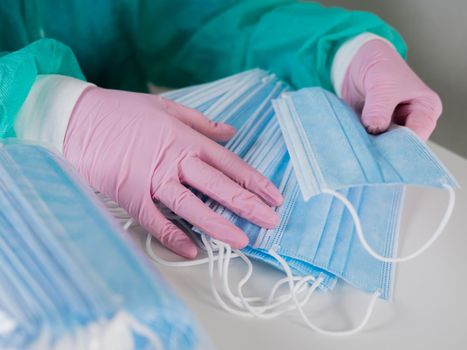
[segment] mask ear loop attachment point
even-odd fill
[[[414,252],[404,257],[400,257],[392,258],[383,256],[374,251],[367,241],[364,235],[360,219],[357,212],[351,202],[344,196],[336,191],[328,189],[323,189],[322,192],[332,195],[342,202],[351,215],[354,223],[358,239],[364,248],[373,258],[386,263],[397,263],[409,261],[417,257],[426,251],[439,237],[443,232],[452,214],[455,204],[455,193],[453,188],[447,184],[443,184],[443,188],[447,189],[449,193],[449,198],[447,207],[442,219],[434,233],[421,247]]]

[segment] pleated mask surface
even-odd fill
[[[87,187],[59,157],[40,146],[22,143],[16,140],[2,140],[0,147],[0,349],[198,349],[201,335],[192,316],[158,273],[149,267],[144,257],[140,255]]]
[[[237,128],[237,133],[225,146],[271,180],[280,190],[284,198],[284,204],[277,209],[281,219],[278,226],[271,230],[263,229],[243,219],[211,200],[205,198],[211,208],[237,225],[249,236],[250,244],[241,251],[248,256],[284,270],[284,265],[275,257],[276,253],[285,261],[295,277],[308,278],[310,283],[319,281],[319,289],[332,290],[340,278],[365,292],[374,293],[385,299],[390,299],[392,290],[394,271],[393,264],[376,260],[366,253],[355,236],[354,222],[342,203],[327,194],[314,196],[309,202],[303,200],[289,154],[271,102],[289,89],[275,77],[263,71],[255,70],[216,82],[185,90],[166,93],[166,97],[199,110],[213,120],[226,122]],[[367,239],[379,251],[391,256],[395,251],[401,207],[402,187],[390,186],[381,191],[371,188],[347,189],[338,191],[357,208],[362,223],[367,232]],[[375,214],[379,216],[379,221],[372,220]]]
[[[364,129],[359,117],[346,103],[330,92],[321,88],[315,87],[287,93],[273,103],[293,164],[302,193],[305,200],[327,189],[338,189],[368,185],[413,185],[437,187],[459,187],[453,177],[426,145],[407,127],[392,125],[388,131],[378,135],[371,135]]]
[[[330,195],[344,204],[354,223],[358,239],[365,250],[375,259],[385,262],[399,262],[408,261],[422,254],[442,233],[453,211],[455,200],[454,188],[458,187],[457,182],[445,167],[430,150],[428,146],[406,127],[394,125],[387,131],[379,135],[371,135],[367,133],[355,112],[335,95],[321,88],[307,88],[299,91],[286,93],[273,103],[304,200],[308,200],[314,196],[322,194]],[[406,186],[408,185],[426,186],[448,190],[449,200],[445,214],[429,240],[413,253],[403,258],[385,254],[385,249],[372,245],[369,238],[370,230],[366,230],[357,207],[335,190],[356,188],[365,186],[375,188],[382,194],[386,186]],[[371,228],[378,227],[379,216],[374,213],[366,219],[366,225]],[[386,241],[384,230],[379,238]],[[366,199],[362,205],[372,205]],[[390,210],[393,205],[386,205],[385,210]],[[389,198],[384,201],[393,202]],[[367,194],[368,189],[362,193]]]

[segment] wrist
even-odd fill
[[[65,134],[74,107],[84,90],[93,85],[87,82],[66,76],[58,75],[39,75],[31,89],[21,109],[18,114],[14,124],[14,129],[18,138],[28,140],[41,142],[47,146],[56,150],[62,153]]]
[[[387,81],[386,72],[392,71],[392,66],[399,63],[399,61],[404,62],[402,58],[390,43],[384,40],[375,39],[367,41],[360,47],[353,57],[346,71],[340,92],[340,96],[349,104],[359,111],[362,104],[365,100],[369,90],[375,90],[382,81]]]
[[[339,48],[334,57],[331,69],[331,78],[335,92],[339,97],[343,96],[344,85],[351,65],[356,61],[356,58],[363,47],[368,43],[377,41],[381,43],[385,43],[392,51],[396,52],[395,48],[390,42],[383,38],[374,34],[366,32],[368,33],[363,33],[347,41]]]

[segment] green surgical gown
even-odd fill
[[[60,74],[90,81],[102,87],[145,92],[148,82],[169,87],[177,87],[209,81],[255,67],[270,70],[295,87],[319,85],[331,90],[330,69],[335,52],[344,41],[364,32],[372,32],[389,40],[404,57],[406,49],[403,40],[396,31],[374,14],[324,7],[318,3],[289,0],[108,0],[1,0],[0,5],[0,137],[14,136],[13,122],[37,76],[41,74]]]

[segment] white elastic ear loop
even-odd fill
[[[234,309],[224,302],[224,301],[220,296],[217,290],[215,285],[214,274],[214,258],[212,248],[210,243],[204,234],[200,236],[202,240],[207,249],[208,257],[209,261],[208,267],[210,280],[210,284],[211,290],[216,300],[221,307],[225,310],[231,313],[239,316],[248,317],[254,317],[250,313]]]
[[[187,267],[205,264],[209,264],[209,270],[210,286],[215,299],[224,310],[236,315],[246,317],[257,317],[263,319],[267,319],[276,317],[285,312],[296,309],[296,305],[291,305],[285,309],[273,312],[272,310],[282,306],[292,299],[292,294],[284,295],[277,297],[275,295],[281,285],[289,281],[288,277],[281,279],[275,283],[264,305],[250,305],[250,303],[255,303],[265,301],[260,297],[245,297],[242,292],[243,287],[252,275],[252,265],[248,258],[240,251],[236,249],[233,254],[230,246],[219,241],[212,240],[211,243],[204,235],[200,236],[208,254],[207,258],[188,261],[168,261],[158,256],[152,248],[152,234],[147,234],[145,247],[148,255],[151,259],[162,265],[172,267]],[[238,285],[239,296],[236,296],[232,293],[228,284],[228,274],[230,259],[240,257],[246,264],[248,268],[247,272]],[[292,277],[293,282],[298,281],[294,288],[295,294],[307,291],[303,299],[298,304],[304,306],[309,300],[315,288],[306,286],[308,282],[314,280],[314,276],[305,276],[303,277]],[[219,277],[223,283],[223,290],[227,297],[234,305],[248,311],[237,310],[226,304],[219,294],[215,285],[214,266],[215,261],[219,263],[218,270]],[[219,254],[214,256],[214,251],[213,246]]]
[[[237,288],[239,296],[236,296],[231,292],[228,281],[228,276],[230,257],[232,249],[229,245],[219,241],[213,240],[220,247],[224,247],[226,251],[224,261],[219,260],[218,264],[223,263],[222,275],[221,279],[223,283],[223,288],[224,292],[231,302],[238,307],[246,309],[253,315],[259,318],[271,318],[276,317],[287,311],[295,309],[295,305],[292,305],[286,309],[266,314],[267,311],[277,308],[285,304],[292,298],[291,294],[274,297],[281,285],[288,282],[288,277],[279,280],[275,283],[266,301],[263,305],[250,305],[250,302],[264,302],[264,298],[260,297],[244,297],[242,290],[251,277],[253,272],[253,265],[246,255],[239,250],[233,250],[247,265],[247,272],[238,284]],[[293,279],[298,281],[295,288],[297,294],[307,290],[307,282],[316,280],[312,275],[301,277],[294,277]],[[311,296],[312,291],[308,290],[308,292],[300,303],[305,306]]]
[[[294,304],[285,308],[279,309],[283,306],[292,299],[292,293],[275,298],[273,296],[279,285],[283,284],[290,281],[287,277],[276,282],[276,283],[272,291],[264,306],[251,306],[247,303],[246,298],[243,297],[242,289],[242,285],[238,285],[238,291],[242,299],[242,303],[244,307],[256,317],[262,319],[269,319],[277,317],[286,312],[291,311],[298,307]],[[295,294],[299,293],[303,291],[307,291],[303,300],[299,302],[299,305],[303,307],[307,303],[308,303],[315,289],[314,286],[308,287],[307,283],[312,280],[315,280],[313,276],[307,276],[304,278],[295,277],[294,279],[300,280],[293,286]],[[277,311],[270,311],[270,310],[278,309]]]
[[[219,260],[218,264],[223,266],[219,270],[220,272],[219,277],[222,283],[223,290],[226,295],[230,300],[230,301],[238,307],[242,307],[241,299],[233,294],[230,288],[228,281],[229,267],[232,254],[232,250],[230,246],[217,241],[216,243],[225,250],[225,257],[223,257],[223,261]],[[244,278],[249,279],[251,275],[250,268],[251,262],[247,259],[245,259],[244,255],[240,251],[236,251],[237,256],[241,257],[241,258],[247,265],[247,273]],[[251,297],[246,299],[251,302],[260,302],[263,298],[255,297]]]
[[[232,308],[224,302],[218,293],[214,281],[214,263],[217,259],[221,265],[222,263],[223,256],[214,256],[213,251],[213,247],[203,234],[201,237],[209,257],[200,259],[188,261],[168,261],[157,256],[153,250],[151,245],[152,239],[152,235],[148,233],[146,239],[146,251],[150,258],[162,265],[172,267],[187,267],[205,264],[209,264],[209,270],[210,286],[215,299],[223,309],[233,314],[240,316],[252,317],[253,315]],[[229,259],[239,257],[235,254],[230,254]],[[223,250],[223,247],[218,247],[219,251]],[[218,273],[222,274],[221,268]]]
[[[235,296],[231,291],[228,282],[229,259],[230,249],[228,249],[226,255],[226,259],[224,262],[223,274],[222,279],[224,292],[235,305],[246,309],[258,318],[272,318],[282,313],[283,312],[277,312],[265,315],[264,314],[265,312],[283,305],[291,299],[291,295],[282,295],[276,298],[275,296],[280,286],[288,281],[288,278],[283,278],[277,281],[272,288],[268,297],[263,305],[258,305],[250,306],[249,302],[264,302],[264,298],[260,297],[245,297],[242,290],[252,275],[253,267],[248,258],[240,251],[234,250],[247,265],[247,272],[240,282],[238,284],[237,288],[239,296]],[[306,289],[307,281],[314,280],[314,276],[306,276],[304,277],[294,277],[294,280],[298,280],[296,288],[298,293],[300,293]],[[305,304],[309,298],[308,294],[301,303]]]
[[[289,280],[289,286],[292,296],[292,298],[302,318],[308,327],[317,332],[325,335],[334,336],[347,336],[355,334],[362,330],[366,325],[374,309],[376,301],[380,295],[380,292],[375,292],[372,296],[368,305],[367,310],[363,319],[359,325],[353,329],[345,331],[333,331],[325,330],[317,326],[309,320],[307,316],[304,312],[300,304],[297,299],[293,283],[293,276],[290,268],[286,261],[274,250],[276,249],[270,249],[269,252],[282,266]],[[313,283],[312,288],[316,289],[320,285],[324,278],[320,276],[317,280]]]
[[[447,189],[449,193],[449,201],[446,210],[440,223],[432,236],[419,249],[405,257],[401,257],[391,258],[383,256],[374,251],[365,238],[360,220],[358,214],[351,203],[346,197],[335,191],[327,189],[322,190],[322,192],[332,195],[341,201],[345,206],[351,215],[354,223],[358,238],[364,248],[371,256],[380,261],[388,263],[397,263],[409,261],[417,257],[427,250],[439,237],[443,232],[452,214],[455,204],[455,193],[452,187],[447,185],[442,186]]]
[[[235,251],[247,265],[248,269],[247,273],[238,284],[237,289],[241,303],[241,306],[257,318],[266,319],[274,318],[287,311],[294,309],[296,305],[293,305],[286,309],[267,313],[267,311],[277,308],[283,305],[291,299],[291,295],[286,295],[275,299],[274,295],[278,289],[278,285],[283,283],[281,279],[275,284],[265,304],[260,306],[252,306],[248,301],[249,298],[244,297],[242,289],[252,275],[253,267],[248,258],[240,251]],[[310,292],[301,303],[303,304],[307,302],[311,296]],[[301,280],[307,281],[313,277],[307,276]],[[298,289],[301,291],[305,285],[303,282]]]
[[[231,292],[226,281],[228,278],[228,265],[231,259],[239,257],[236,253],[232,254],[230,248],[224,256],[224,247],[220,242],[216,242],[217,248],[219,253],[216,257],[212,253],[212,258],[210,257],[187,261],[168,261],[158,256],[152,248],[152,235],[148,233],[146,239],[145,250],[149,257],[156,262],[164,266],[175,267],[189,267],[199,265],[208,264],[211,262],[218,261],[219,267],[218,269],[219,277],[224,280],[224,285],[228,286],[223,288],[230,300],[237,306],[241,306],[241,302],[240,299],[235,297]],[[212,245],[203,240],[205,247],[208,252],[213,252]],[[248,301],[261,301],[261,298],[247,298]],[[230,311],[230,309],[226,311]]]
[[[210,259],[209,263],[210,285],[215,298],[221,306],[227,311],[241,316],[256,317],[263,319],[267,319],[276,317],[285,312],[295,309],[296,305],[290,305],[287,309],[274,312],[266,313],[268,311],[283,305],[291,299],[291,295],[282,296],[275,298],[275,293],[277,292],[279,285],[284,283],[283,279],[279,280],[274,286],[269,296],[265,305],[250,305],[251,302],[261,302],[264,298],[256,297],[244,297],[242,291],[244,284],[249,280],[252,275],[252,265],[248,258],[239,250],[234,251],[246,264],[248,268],[247,272],[238,285],[239,296],[233,295],[228,284],[228,273],[231,254],[231,250],[230,246],[219,241],[213,240],[209,241],[203,234],[202,239],[210,257],[212,253],[212,243],[216,244],[220,252],[224,248],[226,252],[223,256],[223,262],[220,258],[218,263],[225,265],[218,271],[221,271],[224,292],[229,300],[236,306],[242,309],[246,309],[246,313],[242,310],[235,310],[224,302],[217,291],[214,280],[214,266],[213,268],[214,259]],[[300,281],[295,288],[296,294],[304,291],[308,281],[314,277],[306,276],[298,280]],[[313,291],[311,287],[300,304],[305,305],[309,300]]]
[[[134,225],[134,220],[130,218],[123,226],[123,230],[125,230],[125,231],[129,229],[130,228],[133,223]]]
[[[224,247],[226,251],[224,261],[219,260],[219,264],[223,263],[222,274],[221,279],[223,283],[223,291],[231,302],[238,307],[245,309],[253,316],[263,319],[267,319],[276,317],[285,312],[294,309],[296,305],[292,305],[285,310],[267,313],[265,312],[279,307],[286,303],[291,299],[291,295],[285,295],[275,298],[275,295],[280,285],[287,281],[287,278],[277,281],[273,288],[264,305],[250,305],[251,302],[255,303],[264,301],[264,299],[260,297],[243,297],[242,288],[251,277],[253,271],[253,267],[250,260],[239,250],[235,250],[235,253],[244,261],[247,266],[247,272],[238,285],[238,290],[239,296],[235,296],[230,289],[228,282],[228,275],[231,250],[230,246],[219,241],[214,241],[220,248]],[[302,278],[297,278],[299,281],[296,286],[297,294],[305,290],[307,285],[305,284],[311,279],[315,278],[312,276],[306,276]],[[301,302],[302,306],[309,300],[311,293],[308,293]]]
[[[152,248],[152,235],[148,232],[146,239],[145,250],[149,257],[156,262],[162,265],[172,267],[187,267],[205,264],[208,264],[210,261],[210,257],[193,260],[181,261],[169,261],[162,258],[157,255]],[[214,262],[219,259],[219,256],[213,256],[212,258]],[[239,256],[233,253],[230,258],[236,258]],[[212,247],[211,252],[212,254]]]

